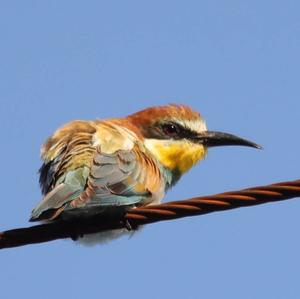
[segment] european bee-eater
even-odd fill
[[[102,216],[108,208],[111,212],[121,208],[125,209],[140,206],[159,203],[168,189],[176,183],[182,175],[198,162],[206,157],[207,148],[217,146],[236,145],[260,148],[260,146],[252,142],[227,133],[208,131],[204,121],[200,115],[187,106],[181,105],[166,105],[168,106],[153,107],[143,110],[123,118],[116,118],[105,120],[83,121],[79,120],[68,123],[59,129],[46,141],[41,150],[41,155],[44,162],[40,170],[40,184],[44,198],[32,212],[30,221],[45,220],[67,219],[78,217]]]

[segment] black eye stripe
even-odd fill
[[[196,136],[198,134],[197,133],[188,128],[183,126],[180,124],[173,122],[168,122],[160,124],[160,128],[161,128],[163,135],[164,133],[166,137],[169,137],[177,139],[183,139],[185,138],[190,139]]]
[[[140,129],[143,134],[144,138],[162,139],[166,139],[164,140],[171,139],[179,140],[182,139],[189,139],[193,141],[197,137],[198,133],[187,127],[181,124],[174,121],[161,121],[149,126],[141,127]]]

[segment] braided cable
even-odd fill
[[[256,187],[235,191],[200,197],[196,197],[185,200],[168,202],[157,205],[152,205],[128,210],[127,213],[107,218],[100,217],[91,219],[71,221],[59,221],[28,227],[9,230],[0,232],[0,249],[14,247],[66,238],[70,238],[75,239],[83,235],[93,233],[105,231],[118,228],[137,229],[139,225],[143,225],[157,222],[191,216],[201,215],[214,212],[250,206],[289,199],[296,197],[300,197],[300,180],[291,181]]]

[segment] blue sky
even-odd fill
[[[206,160],[186,175],[164,200],[174,200],[279,181],[299,178],[299,152],[300,86],[299,81],[300,59],[300,3],[296,1],[207,1],[29,1],[3,1],[0,5],[0,95],[1,155],[2,159],[0,229],[6,229],[27,225],[30,212],[40,198],[37,171],[40,165],[39,148],[46,137],[62,124],[73,119],[92,119],[126,115],[145,107],[173,102],[189,104],[202,113],[210,129],[226,131],[246,137],[265,146],[263,151],[234,147],[212,149]],[[150,225],[130,239],[124,238],[106,245],[86,248],[65,240],[0,251],[0,264],[1,297],[6,298],[116,298],[120,297],[147,298],[300,298],[299,276],[300,272],[299,252],[300,244],[298,236],[300,199]]]

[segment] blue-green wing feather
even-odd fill
[[[60,214],[63,216],[71,215],[75,216],[88,215],[97,213],[104,208],[120,206],[123,207],[136,205],[151,197],[151,193],[143,183],[139,180],[142,170],[142,165],[138,160],[137,154],[133,151],[128,151],[120,150],[111,154],[106,154],[97,149],[94,156],[92,164],[90,168],[85,167],[79,168],[74,171],[67,171],[54,188],[48,193],[37,207],[33,210],[31,220],[32,221],[44,219],[55,218]]]
[[[106,154],[97,149],[90,171],[87,184],[88,186],[89,196],[83,196],[84,200],[80,198],[69,205],[66,210],[73,209],[71,208],[98,206],[128,206],[137,204],[152,194],[138,179],[141,171],[141,166],[137,159],[136,154],[132,151],[128,151],[120,150],[112,154]]]

